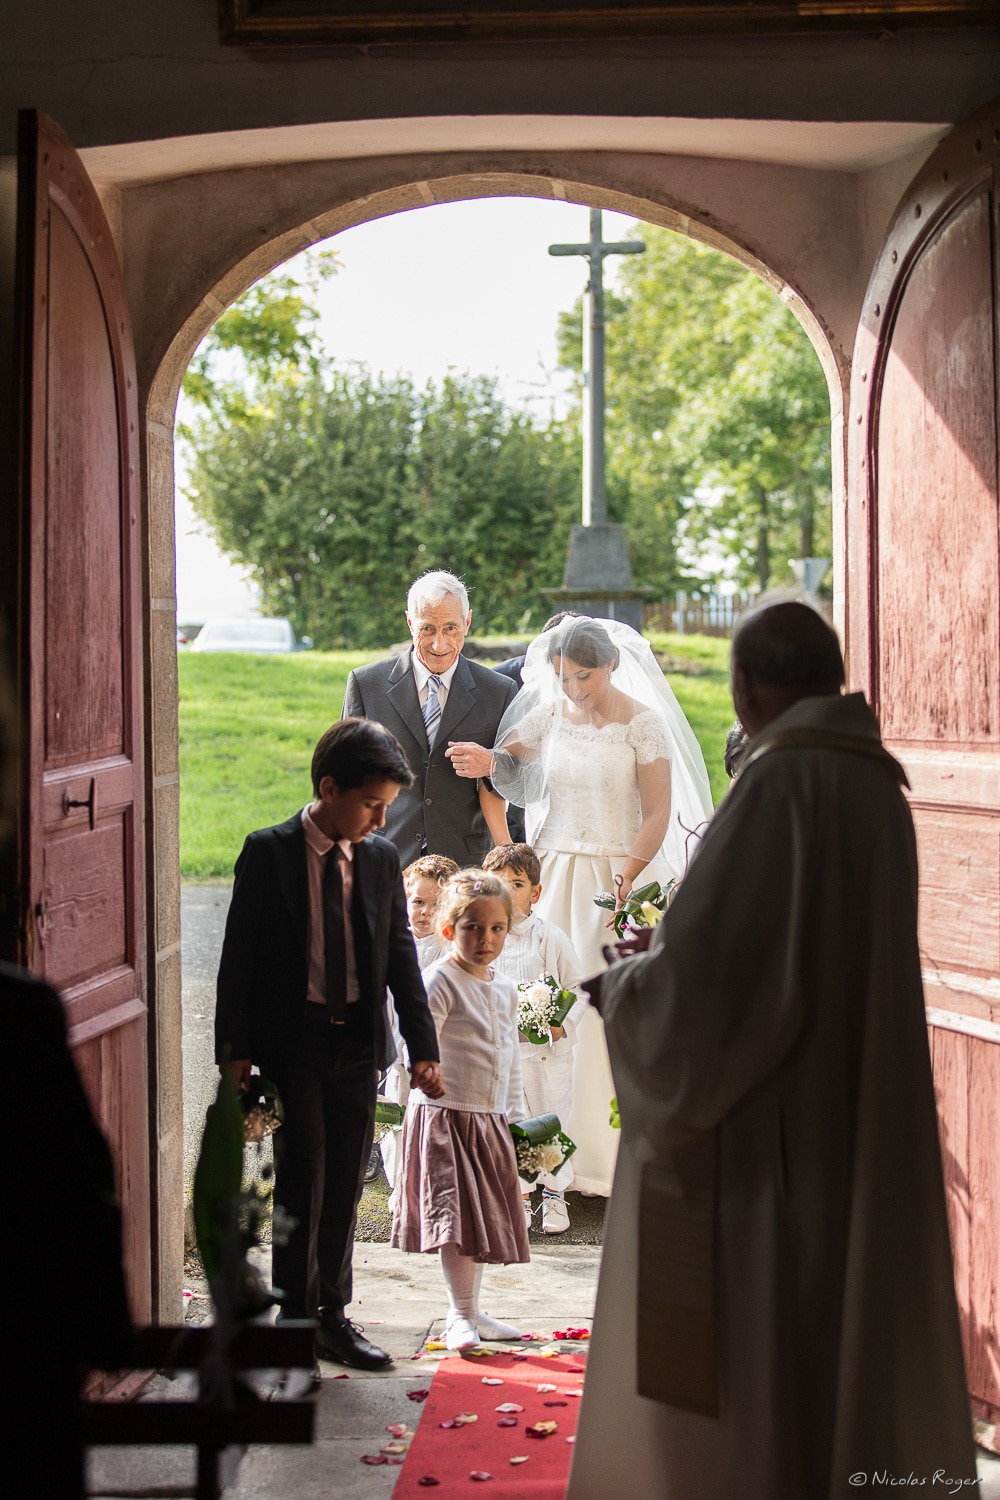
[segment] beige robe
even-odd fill
[[[941,1476],[974,1481],[975,1464],[954,1288],[916,936],[916,851],[909,809],[890,767],[857,751],[859,739],[878,749],[878,727],[861,695],[804,699],[758,736],[754,748],[791,729],[843,736],[851,750],[798,746],[760,755],[726,797],[648,954],[611,969],[599,985],[623,1123],[622,1143],[609,1216],[591,1355],[567,1500],[834,1500],[913,1474],[924,1494],[945,1494]],[[639,1185],[643,1171],[653,1178],[645,1198],[645,1306],[637,1308]],[[651,1326],[643,1385],[676,1392],[673,1405],[637,1394],[637,1335]],[[717,1379],[719,1415],[704,1415]]]

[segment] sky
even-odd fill
[[[556,370],[556,337],[559,312],[570,309],[586,283],[586,262],[580,257],[549,257],[549,243],[585,241],[589,236],[589,211],[584,207],[545,200],[510,198],[474,200],[413,210],[357,226],[324,243],[340,256],[340,270],[321,290],[321,337],[335,360],[363,363],[386,375],[409,374],[419,384],[443,378],[449,370],[497,376],[509,403],[535,406],[542,417],[565,408],[568,378]],[[251,613],[256,599],[239,571],[222,558],[209,537],[203,534],[183,494],[183,470],[178,464],[177,563],[178,621],[198,624],[210,615]],[[633,238],[629,217],[607,212],[602,226],[605,240]],[[614,285],[616,260],[606,261],[606,283]]]

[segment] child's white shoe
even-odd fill
[[[530,1233],[533,1223],[533,1209],[531,1199],[529,1195],[523,1195],[522,1200],[526,1230]]]
[[[478,1346],[481,1342],[480,1335],[475,1324],[468,1318],[462,1315],[456,1315],[449,1320],[446,1326],[445,1338],[446,1348],[450,1351],[458,1351]]]
[[[563,1195],[550,1192],[546,1189],[543,1193],[542,1212],[542,1223],[543,1233],[551,1235],[565,1233],[570,1225],[569,1213]]]
[[[481,1338],[495,1341],[514,1340],[520,1340],[522,1335],[520,1330],[501,1321],[492,1318],[477,1309],[476,1316],[476,1325]]]

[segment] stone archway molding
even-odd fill
[[[183,1234],[183,1165],[176,1124],[182,1109],[180,1069],[181,1035],[179,795],[175,621],[173,424],[179,385],[196,346],[220,313],[260,277],[302,250],[355,225],[399,212],[477,197],[531,196],[614,210],[689,235],[730,255],[756,273],[787,303],[810,337],[826,374],[831,399],[836,593],[841,596],[844,489],[843,418],[850,359],[870,266],[885,219],[914,170],[903,163],[889,167],[880,187],[856,173],[766,162],[622,152],[458,152],[256,165],[107,190],[120,236],[135,333],[143,459],[143,518],[148,560],[149,644],[148,860],[154,1029],[152,1065],[159,1084],[154,1105],[161,1144],[158,1187],[159,1305],[168,1317],[180,1302]]]

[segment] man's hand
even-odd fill
[[[428,1097],[434,1099],[442,1097],[445,1093],[440,1066],[437,1062],[423,1061],[413,1063],[410,1070],[410,1081],[411,1087],[421,1090]]]
[[[493,763],[493,752],[473,742],[449,742],[449,747],[445,752],[446,757],[450,759],[457,774],[461,777],[469,779],[489,778]]]
[[[242,1059],[241,1060],[229,1061],[221,1065],[220,1071],[228,1073],[238,1093],[245,1092],[249,1085],[251,1073],[251,1059]]]

